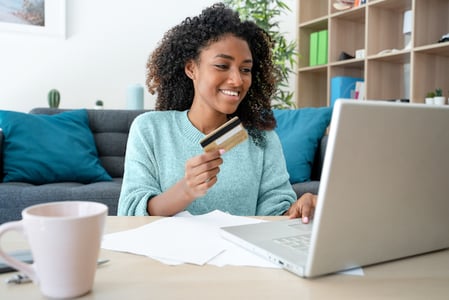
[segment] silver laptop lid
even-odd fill
[[[449,247],[449,106],[432,106],[420,104],[409,104],[378,101],[352,101],[340,100],[335,103],[319,192],[310,252],[314,256],[307,261],[306,276],[314,276],[344,269],[372,264]]]

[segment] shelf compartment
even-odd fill
[[[400,99],[409,98],[407,91],[405,91],[404,86],[409,86],[405,83],[410,82],[411,78],[410,73],[406,72],[406,68],[410,63],[410,53],[403,54],[389,55],[367,60],[367,69],[365,81],[370,83],[366,85],[366,99],[385,100]]]
[[[328,28],[328,22],[327,18],[325,19],[320,19],[302,26],[300,26],[299,31],[299,41],[301,41],[299,44],[299,51],[300,55],[299,62],[298,66],[300,69],[309,66],[310,50],[310,34],[317,31],[323,30]]]
[[[327,67],[312,67],[298,73],[298,91],[297,104],[298,108],[309,107],[315,107],[328,106],[328,97],[327,92],[328,88],[327,77]]]
[[[449,9],[449,1],[445,0],[415,0],[415,9],[416,13],[415,20],[415,46],[418,47],[426,45],[436,44],[441,39],[442,35],[449,33],[449,19],[448,15]]]
[[[332,63],[337,62],[342,52],[345,52],[350,55],[354,56],[357,49],[365,49],[365,9],[358,9],[356,10],[334,16],[330,20],[329,45],[332,45],[329,50],[329,61]]]
[[[442,88],[444,96],[449,97],[449,56],[447,52],[442,55],[436,55],[432,52],[421,51],[415,53],[415,70],[419,70],[419,72],[417,71],[414,77],[414,83],[412,87],[413,102],[423,103],[427,92],[433,91],[437,88]]]
[[[403,28],[404,12],[412,8],[411,0],[399,0],[397,1],[381,1],[375,2],[367,7],[368,20],[367,27],[369,39],[367,39],[367,56],[379,54],[382,51],[392,49],[402,50],[404,47],[404,40]]]
[[[334,89],[332,85],[334,77],[345,77],[360,78],[364,79],[364,71],[363,64],[361,65],[357,63],[348,64],[344,65],[344,67],[339,65],[331,67],[329,72],[330,76],[329,81],[330,86],[329,105],[333,105],[333,101],[342,96],[341,94],[337,95],[332,95]],[[353,84],[345,83],[343,90],[343,93],[348,93],[352,90],[355,90],[356,86],[355,81]],[[350,95],[343,97],[351,97]],[[337,88],[337,92],[338,90],[341,88]]]

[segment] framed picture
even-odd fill
[[[19,33],[48,36],[53,37],[65,38],[66,32],[66,23],[65,19],[66,13],[66,0],[0,0],[0,32]]]

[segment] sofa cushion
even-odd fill
[[[279,137],[281,142],[287,166],[287,169],[290,176],[290,181],[292,184],[309,181],[311,177],[312,167],[317,149],[320,141],[326,130],[330,122],[332,111],[332,107],[322,107],[318,108],[310,108],[277,110],[273,110],[277,123],[275,130]]]
[[[116,178],[122,178],[124,170],[124,158],[126,150],[126,145],[130,127],[134,119],[139,115],[149,110],[133,110],[111,109],[88,109],[89,125],[90,129],[93,134],[99,158],[102,165],[111,177]],[[52,115],[71,110],[72,109],[58,109],[41,107],[39,108],[34,108],[29,112],[32,114],[41,114]]]
[[[64,112],[56,115],[36,115],[10,111],[0,111],[0,126],[3,130],[4,139],[3,150],[4,166],[3,164],[4,182],[20,181],[35,184],[40,184],[69,181],[74,182],[87,183],[113,180],[100,164],[94,139],[89,127],[87,110],[83,109]]]

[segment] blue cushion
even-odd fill
[[[290,183],[294,183],[310,181],[312,167],[316,152],[321,138],[324,134],[330,122],[332,111],[332,107],[322,107],[318,108],[312,108],[273,110],[277,123],[275,130],[279,137],[281,142],[287,166],[287,170],[290,176]]]
[[[70,181],[74,182],[87,183],[113,180],[100,164],[92,132],[89,127],[87,110],[81,109],[53,115],[38,115],[9,111],[0,111],[0,127],[4,133],[3,152],[4,163],[3,168],[3,182],[26,182],[34,184],[42,184],[56,182],[65,182]]]

